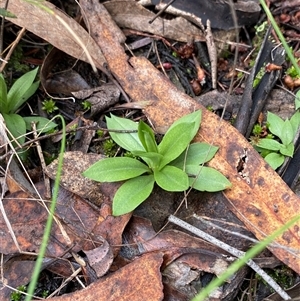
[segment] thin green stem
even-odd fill
[[[63,155],[65,150],[66,138],[66,129],[65,122],[62,116],[58,115],[56,117],[60,118],[62,123],[62,130],[63,132],[61,144],[60,153],[58,160],[57,174],[54,185],[51,204],[49,211],[50,213],[48,217],[43,237],[41,245],[32,276],[31,281],[29,285],[25,301],[30,301],[32,298],[38,280],[42,265],[49,239],[55,210],[59,188],[60,179],[62,171],[63,161]]]
[[[284,48],[290,60],[297,72],[300,77],[300,68],[293,54],[284,37],[273,16],[271,12],[265,2],[265,0],[260,0],[260,4],[261,4],[264,10],[274,29]]]

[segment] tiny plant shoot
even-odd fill
[[[128,157],[118,157],[102,159],[91,166],[83,173],[84,176],[93,180],[101,182],[107,182],[126,181],[117,191],[113,200],[113,215],[118,216],[132,211],[139,205],[148,198],[152,191],[155,183],[163,189],[171,192],[187,190],[190,186],[198,190],[211,192],[223,190],[231,186],[231,184],[228,179],[215,169],[201,165],[213,158],[218,148],[205,143],[190,143],[196,134],[200,126],[201,120],[201,111],[199,110],[183,117],[173,123],[163,138],[159,145],[157,145],[153,130],[145,123],[141,120],[138,124],[130,120],[117,117],[112,114],[110,118],[106,118],[108,130],[134,130],[138,132],[126,133],[110,132],[111,138],[120,146],[124,149],[131,152],[135,156],[140,158],[141,160]]]
[[[267,125],[269,130],[272,134],[266,138],[260,139],[254,147],[259,151],[264,158],[274,170],[283,164],[286,156],[292,157],[294,153],[294,140],[298,130],[300,126],[300,112],[296,111],[293,116],[289,119],[283,120],[278,116],[268,111],[267,120]]]
[[[17,113],[22,106],[37,90],[39,85],[39,81],[34,81],[38,71],[38,67],[32,71],[28,72],[15,81],[9,91],[7,91],[6,83],[2,74],[0,72],[0,112],[3,116],[7,127],[12,136],[22,145],[25,141],[26,130],[31,130],[31,123],[36,121],[37,125],[37,130],[42,132],[46,132],[56,127],[56,123],[52,122],[45,118],[39,116],[35,116],[23,117]]]

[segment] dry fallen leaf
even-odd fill
[[[54,5],[44,0],[42,4],[56,14],[49,13],[37,5],[32,4],[26,1],[18,0],[11,0],[8,4],[7,10],[16,15],[18,18],[5,18],[18,26],[23,27],[47,41],[57,48],[74,57],[82,60],[88,63],[88,60],[82,49],[71,33],[59,22],[55,15],[57,15],[67,23],[77,36],[79,36],[87,48],[91,55],[96,66],[101,69],[105,61],[101,50],[85,29],[81,26],[73,19],[64,13]],[[0,0],[0,6],[5,7],[6,0]]]
[[[243,221],[246,226],[258,239],[262,239],[273,232],[300,212],[300,203],[298,198],[238,131],[232,126],[198,104],[190,97],[176,89],[146,58],[134,57],[128,61],[123,49],[114,37],[116,34],[115,29],[107,20],[102,18],[102,14],[107,14],[104,7],[96,1],[81,1],[82,7],[86,14],[92,29],[91,34],[100,47],[112,71],[125,91],[129,94],[133,101],[150,100],[154,103],[145,108],[144,112],[158,130],[164,131],[178,118],[197,109],[202,109],[202,121],[200,130],[194,141],[204,141],[219,146],[219,151],[209,165],[217,169],[229,178],[232,183],[232,188],[224,192],[231,210]],[[298,223],[276,240],[277,243],[295,251],[291,252],[285,249],[268,247],[276,256],[296,272],[300,273],[298,248],[300,244],[300,237],[299,233],[300,223]]]
[[[102,245],[94,249],[86,251],[85,252],[86,255],[90,265],[96,273],[97,277],[99,278],[105,274],[106,274],[110,267],[112,263],[114,258],[113,253],[111,246],[106,242],[108,241],[104,241]]]
[[[122,28],[127,28],[150,33],[171,39],[183,42],[198,41],[204,41],[205,39],[201,30],[182,17],[177,17],[170,20],[163,19],[159,17],[151,24],[149,22],[155,15],[154,13],[146,9],[141,5],[135,1],[129,0],[119,1],[106,2],[104,5],[116,23]]]
[[[61,186],[70,191],[84,198],[88,199],[94,203],[100,206],[104,199],[104,197],[100,195],[100,190],[101,184],[97,182],[91,180],[85,177],[81,174],[91,165],[100,160],[104,156],[92,153],[88,154],[78,151],[73,152],[64,152],[64,159],[60,183]],[[54,160],[51,164],[47,166],[46,171],[47,176],[54,180],[57,174],[58,160]]]
[[[59,297],[52,298],[53,301],[71,301],[75,300],[80,301],[129,301],[138,301],[145,300],[158,301],[163,300],[163,287],[161,279],[160,266],[162,262],[162,253],[150,253],[139,258],[115,272],[105,277],[98,280],[82,290]]]

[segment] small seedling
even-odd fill
[[[189,186],[201,191],[220,191],[232,186],[228,179],[215,169],[201,165],[213,158],[218,148],[205,143],[194,143],[189,145],[196,134],[199,128],[201,120],[201,111],[197,111],[181,118],[174,123],[172,125],[164,136],[159,145],[157,145],[153,130],[145,123],[141,120],[138,124],[130,120],[111,115],[111,118],[106,118],[108,130],[132,130],[137,132],[124,133],[112,132],[110,134],[112,139],[125,150],[129,151],[135,156],[139,157],[141,161],[128,157],[104,158],[93,165],[83,173],[84,176],[93,180],[101,182],[114,182],[127,180],[118,190],[115,195],[113,201],[113,215],[117,216],[130,212],[148,198],[152,191],[155,183],[163,189],[171,192],[188,190]]]
[[[113,157],[115,154],[117,149],[116,144],[112,139],[108,139],[108,140],[103,141],[103,150],[105,155],[109,157]]]
[[[3,116],[7,127],[12,136],[22,145],[25,141],[26,130],[31,130],[31,126],[32,122],[36,123],[37,130],[42,132],[46,132],[56,127],[56,123],[52,122],[45,118],[37,116],[23,117],[16,113],[20,108],[36,91],[39,85],[39,81],[34,82],[38,69],[38,67],[20,77],[13,85],[8,92],[6,83],[2,74],[0,74],[0,112]]]
[[[258,139],[254,145],[261,154],[273,169],[276,169],[283,164],[286,156],[292,157],[294,153],[294,146],[293,142],[300,125],[300,112],[298,111],[289,119],[285,120],[285,121],[278,116],[268,111],[267,120],[267,124],[269,130],[274,136],[270,135],[262,139]],[[256,132],[259,127],[255,127]],[[275,135],[277,139],[274,139]]]
[[[17,291],[12,292],[10,296],[10,300],[13,301],[18,301],[22,300],[22,296],[23,294],[21,293],[26,292],[26,286],[24,285],[20,285],[22,286],[17,287]]]
[[[82,106],[84,110],[90,110],[92,106],[91,102],[85,100],[85,101],[82,102]]]
[[[43,107],[42,108],[46,113],[50,114],[56,111],[57,109],[58,111],[58,107],[56,105],[55,101],[52,99],[48,99],[50,100],[46,100],[42,102]]]

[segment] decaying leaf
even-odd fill
[[[64,188],[82,197],[88,199],[94,203],[100,206],[103,199],[100,195],[100,190],[101,184],[90,180],[82,176],[83,171],[84,171],[91,165],[100,160],[103,156],[96,154],[85,154],[79,151],[72,152],[65,152],[60,184]],[[54,180],[57,174],[58,161],[54,160],[51,164],[47,166],[45,173]]]
[[[150,253],[139,258],[115,272],[105,277],[98,280],[87,287],[86,289],[59,297],[52,298],[53,301],[71,301],[75,300],[80,301],[94,301],[95,297],[99,301],[126,301],[130,300],[132,301],[149,300],[149,296],[151,296],[151,301],[158,301],[163,300],[163,287],[161,279],[160,266],[162,262],[162,253]]]
[[[161,36],[171,39],[184,42],[197,41],[205,41],[201,30],[182,17],[178,17],[171,20],[166,20],[159,17],[151,24],[149,22],[155,15],[154,13],[146,9],[135,1],[126,0],[124,1],[118,1],[106,2],[104,5],[116,23],[122,28],[128,28]]]
[[[82,60],[88,62],[88,60],[82,49],[78,44],[74,37],[58,20],[55,16],[40,8],[39,5],[30,4],[29,2],[20,0],[14,0],[8,2],[8,10],[16,15],[18,18],[6,18],[11,22],[21,27],[24,27],[28,30],[47,41],[57,48],[74,57]],[[96,66],[101,69],[105,61],[105,60],[101,52],[101,50],[90,36],[87,31],[82,28],[75,20],[65,14],[54,5],[44,0],[42,4],[43,4],[66,22],[74,32],[83,42],[86,46],[92,57]],[[5,7],[5,0],[0,0],[0,6]]]
[[[97,277],[99,278],[105,274],[106,274],[110,267],[112,263],[114,258],[112,249],[110,245],[109,245],[107,241],[104,241],[102,245],[96,248],[91,250],[85,251],[85,253],[87,256],[89,263],[89,265],[93,268],[96,273]]]

